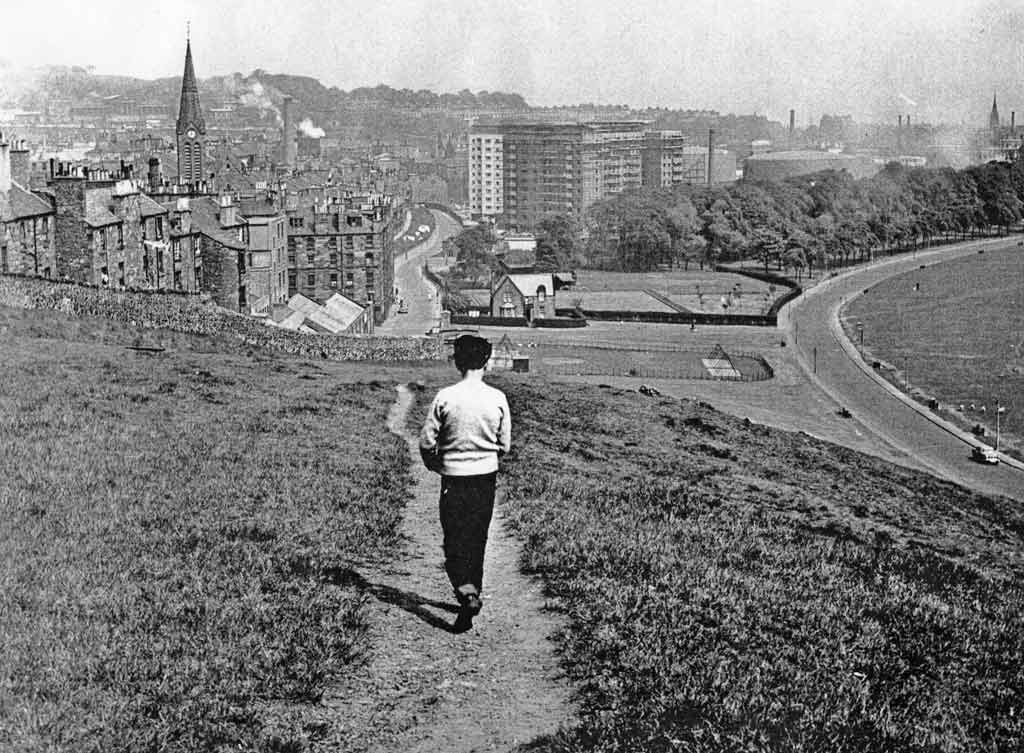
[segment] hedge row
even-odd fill
[[[268,326],[261,320],[230,312],[195,296],[168,295],[114,290],[34,278],[0,275],[0,306],[28,309],[48,309],[60,311],[70,316],[97,316],[148,329],[162,329],[208,336],[228,336],[247,345],[300,356],[342,361],[404,361],[445,360],[442,345],[433,337],[388,337],[357,335],[316,335],[295,332]]]
[[[630,321],[656,323],[720,325],[755,326],[777,326],[777,311],[773,310],[767,315],[737,315],[678,312],[665,312],[626,310],[613,311],[584,309],[580,311],[586,319],[610,321]],[[578,312],[575,308],[558,308],[555,313],[560,317],[569,317]]]
[[[490,326],[515,327],[526,327],[530,325],[529,320],[523,317],[470,316],[459,314],[452,314],[451,319],[451,324],[467,325]]]

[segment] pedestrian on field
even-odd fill
[[[440,511],[446,571],[461,609],[454,626],[457,631],[468,630],[481,607],[484,556],[489,525],[492,517],[499,458],[509,451],[511,443],[511,417],[505,394],[483,382],[484,369],[491,355],[491,345],[486,339],[471,335],[462,335],[455,341],[454,364],[462,376],[460,381],[439,391],[431,404],[420,437],[421,455],[426,468],[441,475]]]

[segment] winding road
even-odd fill
[[[897,450],[912,457],[935,474],[987,494],[1000,494],[1024,501],[1024,472],[1005,463],[994,466],[981,465],[970,459],[970,446],[961,438],[912,407],[908,399],[880,384],[845,342],[837,323],[839,309],[844,303],[881,280],[916,268],[976,253],[979,248],[1013,243],[1017,240],[1000,239],[983,241],[903,255],[844,273],[808,291],[785,310],[780,322],[794,343],[797,357],[813,383],[850,411],[864,428]]]
[[[388,319],[376,327],[376,334],[400,336],[423,335],[439,321],[441,304],[435,288],[423,275],[423,265],[428,258],[440,252],[443,240],[461,232],[461,225],[449,215],[432,209],[435,220],[435,229],[427,239],[395,260],[395,284],[398,289],[398,296],[405,301],[408,311],[405,315],[398,313],[398,306],[393,306]]]

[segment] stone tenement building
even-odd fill
[[[49,183],[56,205],[55,237],[57,277],[81,283],[122,288],[207,293],[220,305],[238,312],[246,304],[245,271],[247,230],[244,218],[239,217],[230,197],[215,199],[207,197],[182,198],[160,205],[144,193],[137,181],[127,177],[129,170],[118,176],[102,170],[81,169],[58,165]]]
[[[392,239],[397,229],[390,195],[377,194],[365,196],[352,196],[330,200],[311,206],[288,208],[288,234],[287,243],[289,296],[298,293],[315,300],[324,301],[337,291],[362,305],[374,305],[374,320],[381,323],[394,296],[394,266]]]
[[[30,178],[29,152],[24,141],[8,142],[0,131],[0,272],[38,275],[48,277],[54,274],[57,266],[53,231],[55,212],[51,201],[29,190]]]

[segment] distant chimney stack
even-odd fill
[[[296,154],[297,149],[295,127],[293,123],[292,106],[292,97],[287,95],[283,98],[282,109],[282,119],[283,123],[282,130],[281,160],[287,170],[293,170],[295,166]]]
[[[26,140],[14,140],[11,145],[10,150],[10,157],[9,172],[11,181],[19,184],[24,188],[28,188],[31,180],[30,153]]]
[[[712,185],[713,181],[714,153],[714,141],[715,133],[714,129],[709,129],[708,136],[708,146],[707,169],[706,182],[708,186]]]
[[[898,129],[902,131],[903,125],[903,116],[899,114],[898,119]]]
[[[6,193],[10,191],[11,187],[11,164],[10,145],[6,140],[2,131],[0,131],[0,193]]]
[[[150,191],[155,192],[159,191],[163,183],[162,166],[160,157],[149,157],[148,164],[148,183]]]
[[[1015,130],[1015,111],[1011,111],[1011,122],[1010,126],[1011,132],[1012,136]]]

